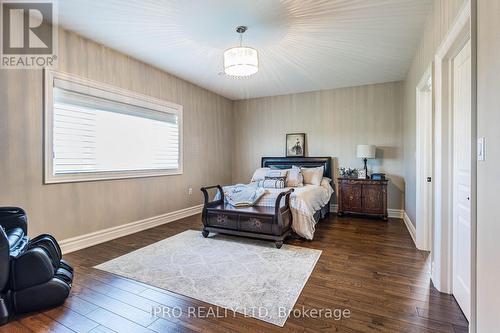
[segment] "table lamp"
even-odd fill
[[[376,147],[377,146],[373,145],[362,144],[357,146],[357,156],[358,158],[362,158],[364,162],[364,166],[366,178],[368,179],[367,164],[367,159],[371,159],[375,158],[376,151]]]

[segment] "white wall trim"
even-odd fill
[[[391,218],[398,218],[402,219],[404,214],[404,211],[400,209],[388,209],[388,217]]]
[[[433,62],[431,62],[416,87],[416,171],[416,205],[415,224],[417,248],[423,250],[430,251],[432,242],[433,212],[433,184],[427,181],[427,177],[434,177],[433,162],[433,142],[434,138],[433,121],[434,113],[433,92],[434,94]]]
[[[179,210],[156,216],[137,221],[114,227],[109,228],[86,234],[66,239],[59,242],[62,252],[65,254],[72,252],[108,241],[131,234],[138,232],[187,217],[201,213],[204,205],[199,205]]]
[[[416,231],[415,227],[412,222],[408,215],[407,216],[406,211],[403,211],[403,219],[413,241],[416,247],[418,248],[416,245]]]
[[[450,294],[452,293],[452,276],[453,272],[452,259],[453,250],[452,246],[453,234],[453,144],[452,127],[453,121],[452,112],[451,81],[452,77],[451,72],[452,60],[471,37],[470,21],[471,17],[471,6],[468,0],[464,4],[451,27],[442,42],[435,55],[435,121],[434,126],[435,130],[434,145],[435,149],[434,168],[435,172],[434,193],[434,228],[431,254],[433,269],[431,273],[432,282],[438,291]]]

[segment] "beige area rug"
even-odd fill
[[[273,242],[248,239],[245,238],[211,234],[207,239],[203,238],[200,231],[188,230],[181,233],[99,265],[96,268],[158,287],[221,307],[280,326],[284,325],[312,271],[321,254],[320,250],[309,249],[285,244],[281,249],[276,249]]]

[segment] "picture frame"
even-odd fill
[[[365,170],[363,169],[358,169],[358,179],[368,179],[367,176],[367,174]]]
[[[288,133],[290,134],[286,134],[286,157],[304,157],[305,155],[305,148],[306,150],[305,143],[305,133]]]

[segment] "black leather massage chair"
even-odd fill
[[[56,240],[51,235],[41,235],[32,239],[27,238],[27,216],[22,208],[8,207],[0,207],[0,325],[4,324],[15,314],[37,311],[52,307],[63,303],[68,296],[70,291],[73,277],[73,268],[63,260],[60,248]]]

